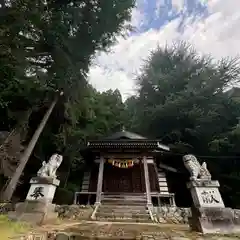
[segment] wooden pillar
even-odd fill
[[[95,204],[100,204],[101,202],[102,187],[103,179],[104,164],[105,160],[102,156],[100,159],[99,168],[98,176],[97,189],[96,200]]]
[[[145,181],[146,189],[147,201],[147,205],[152,205],[151,197],[150,193],[150,189],[149,174],[147,160],[147,159],[144,155],[143,159],[144,171]]]
[[[77,192],[75,192],[74,197],[74,205],[78,204],[77,203]]]

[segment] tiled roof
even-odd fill
[[[169,147],[161,144],[156,140],[148,140],[142,139],[140,140],[112,140],[92,141],[88,142],[88,148],[93,149],[113,149],[122,148],[129,149],[133,148],[140,149],[158,149],[169,150]]]
[[[160,144],[158,140],[151,140],[144,137],[135,133],[130,132],[123,130],[119,132],[117,132],[108,137],[98,140],[93,140],[88,142],[87,147],[89,150],[112,149],[146,149],[155,150],[160,149],[164,150],[169,151],[169,147],[165,145]]]

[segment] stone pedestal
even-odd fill
[[[194,206],[198,208],[201,207],[208,207],[213,208],[211,207],[218,208],[223,208],[225,207],[221,196],[219,190],[220,185],[218,181],[206,180],[196,180],[188,183],[187,186],[190,190],[193,200]]]
[[[227,208],[207,207],[206,208],[202,207],[198,208],[194,207],[192,207],[192,216],[193,217],[189,218],[189,223],[192,230],[206,234],[214,234],[218,233],[223,234],[229,234],[237,232],[236,226],[234,224],[234,213],[232,209],[231,208]]]
[[[54,178],[46,178],[34,177],[36,178],[32,178],[30,181],[31,186],[27,195],[26,200],[32,201],[33,200],[43,201],[48,202],[52,202],[53,199],[55,194],[56,188],[58,185],[59,187],[60,182],[58,179]]]
[[[30,180],[31,186],[27,195],[25,202],[18,203],[14,212],[9,212],[8,217],[13,220],[19,220],[33,223],[38,224],[42,224],[51,221],[55,220],[57,217],[57,213],[55,213],[55,206],[52,202],[55,194],[56,188],[59,184],[59,180],[55,178],[45,178],[35,177]]]
[[[218,188],[220,186],[218,181],[206,180],[196,180],[188,183],[187,186],[190,189],[193,200],[194,205],[192,208],[192,216],[189,220],[189,223],[192,230],[204,233],[204,234],[211,233],[231,233],[236,232],[236,228],[234,225],[234,218],[235,218],[233,210],[229,208],[225,208],[223,201]]]

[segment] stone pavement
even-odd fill
[[[96,222],[90,221],[83,221],[79,223],[74,222],[61,224],[57,226],[55,225],[51,225],[41,227],[35,230],[36,234],[30,234],[28,239],[25,235],[24,240],[33,240],[37,239],[46,240],[81,240],[86,239],[113,240],[125,239],[132,240],[136,239],[139,240],[195,240],[233,240],[240,239],[240,233],[239,236],[210,235],[204,236],[200,234],[189,231],[188,225],[155,224],[127,223]],[[42,238],[34,238],[33,235],[38,236],[42,235]]]

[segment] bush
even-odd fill
[[[57,188],[55,195],[54,200],[53,202],[58,205],[68,205],[73,204],[74,198],[74,192],[71,190],[64,188]]]

